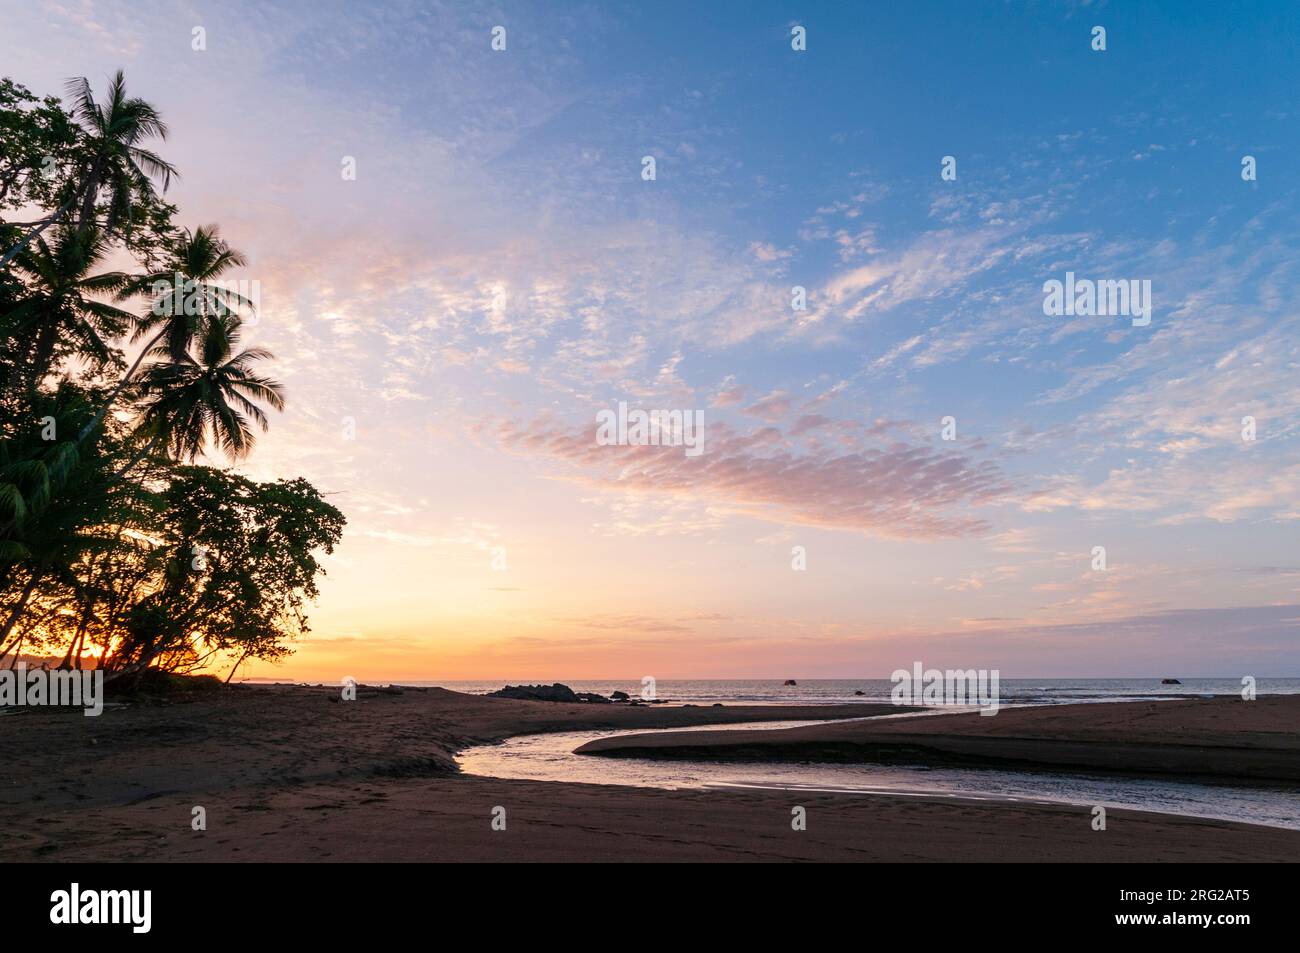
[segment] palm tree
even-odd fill
[[[0,441],[0,587],[6,581],[11,565],[31,556],[31,550],[22,536],[30,521],[42,514],[80,462],[76,447],[72,441],[63,441],[44,446],[33,446],[29,438],[26,446],[17,446],[18,441]]]
[[[149,314],[138,320],[133,340],[141,339],[157,328],[162,332],[149,343],[151,348],[165,333],[171,353],[177,357],[186,353],[194,340],[205,336],[211,319],[228,317],[240,308],[253,308],[253,302],[215,282],[232,268],[247,266],[247,258],[220,238],[218,225],[207,225],[181,231],[169,246],[169,256],[164,266],[156,272],[136,279],[122,294],[145,292],[154,295]]]
[[[79,160],[66,198],[58,209],[41,221],[0,258],[2,268],[47,228],[64,221],[79,202],[80,208],[74,225],[80,231],[94,224],[96,208],[102,193],[107,190],[108,207],[104,230],[112,235],[120,223],[129,221],[132,206],[138,199],[154,197],[153,177],[159,178],[165,192],[177,170],[155,153],[141,146],[141,142],[154,137],[166,139],[167,128],[155,107],[141,99],[127,97],[123,72],[119,70],[109,85],[107,102],[97,103],[88,80],[84,78],[69,80],[66,88],[68,97],[73,101],[72,113],[79,125]]]
[[[67,356],[82,357],[98,370],[115,360],[115,352],[104,340],[122,336],[136,319],[134,315],[93,296],[120,291],[129,282],[129,276],[120,272],[92,273],[110,251],[106,235],[97,229],[77,230],[63,226],[56,234],[52,246],[42,237],[16,257],[17,267],[29,277],[24,299],[0,319],[11,352],[18,355],[16,374],[30,392]]]
[[[210,441],[234,461],[243,458],[252,449],[255,439],[252,422],[265,431],[268,427],[267,417],[257,401],[281,411],[285,408],[282,387],[276,381],[254,374],[250,368],[255,362],[273,357],[269,351],[257,347],[234,353],[241,334],[237,317],[227,316],[214,319],[203,338],[188,352],[178,357],[165,345],[155,347],[151,354],[160,359],[148,368],[139,385],[145,401],[139,433],[150,438],[148,444],[118,473],[119,477],[161,441],[171,458],[193,461]]]
[[[119,299],[146,293],[152,298],[148,314],[134,320],[133,342],[149,338],[126,373],[109,395],[100,411],[82,430],[79,439],[83,440],[96,428],[135,374],[143,360],[165,339],[167,353],[174,359],[180,359],[188,352],[193,341],[207,336],[214,321],[233,316],[237,308],[253,309],[253,302],[215,282],[224,273],[247,264],[246,258],[220,238],[218,226],[208,225],[180,232],[170,244],[165,265],[153,273],[133,278],[119,290]]]
[[[0,658],[14,646],[9,637],[19,619],[50,574],[73,562],[86,541],[77,538],[101,513],[106,496],[96,488],[101,482],[93,468],[86,468],[73,438],[50,441],[42,430],[30,427],[13,430],[0,440],[0,594],[5,595],[5,610],[0,616]],[[32,417],[49,416],[56,433],[73,433],[93,408],[82,388],[64,383],[56,392],[36,394],[31,410]]]

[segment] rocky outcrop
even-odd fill
[[[597,693],[575,692],[568,686],[559,683],[548,686],[544,685],[534,685],[506,686],[502,689],[487,694],[492,697],[537,701],[595,703],[610,704],[610,699]]]

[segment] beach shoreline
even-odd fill
[[[1118,809],[1109,812],[1107,830],[1093,831],[1091,811],[1077,806],[780,791],[679,791],[465,776],[453,760],[461,749],[534,732],[681,728],[723,723],[857,718],[893,706],[635,706],[532,702],[464,695],[437,688],[361,689],[355,701],[340,701],[338,688],[230,686],[178,704],[112,707],[97,719],[39,710],[0,720],[0,756],[8,769],[0,787],[0,806],[12,820],[0,856],[6,861],[628,860],[1121,861],[1289,861],[1300,857],[1300,832]],[[1100,742],[1125,704],[1081,706],[1113,720],[1094,730]],[[792,805],[807,811],[807,830],[791,829]],[[192,817],[202,807],[207,830],[193,830]],[[506,829],[492,828],[498,808]]]

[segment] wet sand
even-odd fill
[[[487,699],[436,689],[362,693],[356,702],[340,702],[337,688],[235,686],[182,703],[109,709],[100,719],[38,709],[0,717],[0,808],[7,820],[0,859],[12,861],[414,861],[671,860],[1054,861],[1279,861],[1300,859],[1300,832],[1119,810],[1109,811],[1107,831],[1093,831],[1090,810],[1080,807],[774,791],[677,791],[466,777],[455,772],[454,751],[524,733],[612,728],[667,728],[761,720],[805,720],[863,716],[884,706],[729,706],[717,708],[593,706]],[[807,831],[791,830],[793,806],[807,809]],[[206,809],[206,830],[191,829],[195,806]],[[506,830],[492,830],[494,808],[505,808]],[[1090,710],[1119,709],[1119,704],[1082,706]],[[1114,713],[1093,711],[1105,723]]]

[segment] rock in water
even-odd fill
[[[537,685],[506,686],[500,690],[488,693],[489,697],[496,697],[522,700],[566,702],[609,703],[610,699],[596,693],[575,693],[569,686],[558,683],[549,686]]]

